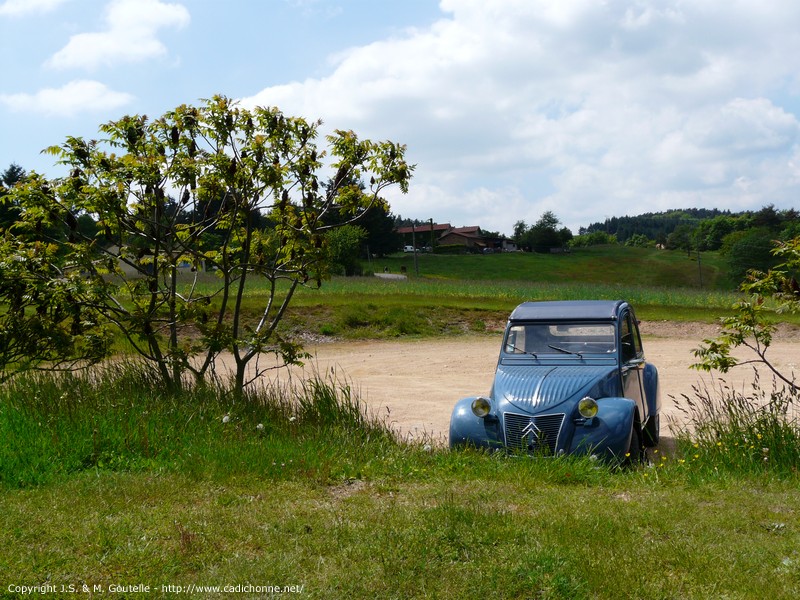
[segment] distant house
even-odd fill
[[[483,237],[480,227],[476,226],[470,227],[452,228],[440,236],[438,240],[438,245],[462,245],[468,248],[478,248],[482,250],[487,247],[487,239]]]
[[[396,230],[402,236],[404,245],[411,245],[415,243],[417,248],[432,247],[445,245],[452,246],[463,246],[471,251],[488,252],[516,251],[516,243],[504,237],[486,236],[479,226],[453,227],[448,223],[444,224],[429,223],[410,227],[401,227]]]
[[[397,228],[396,231],[402,238],[404,246],[409,245],[414,245],[418,248],[437,245],[439,237],[443,234],[452,229],[452,227],[449,223],[443,224],[426,223],[420,225],[403,227]]]
[[[502,246],[502,251],[507,252],[514,252],[518,251],[517,245],[514,241],[507,238],[503,238],[501,242]]]

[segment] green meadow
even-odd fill
[[[383,422],[366,413],[356,391],[358,382],[320,374],[291,388],[261,387],[239,397],[223,383],[168,394],[143,366],[120,360],[93,374],[23,376],[0,387],[0,583],[2,597],[192,597],[415,598],[796,598],[800,593],[800,447],[796,424],[785,420],[794,398],[758,389],[752,394],[772,394],[774,413],[754,412],[740,393],[722,414],[700,393],[690,414],[698,433],[652,452],[647,464],[629,470],[579,457],[540,459],[467,451],[451,452],[425,440],[398,439]],[[703,287],[696,262],[683,254],[626,248],[598,248],[562,255],[418,256],[419,276],[408,254],[364,264],[375,272],[408,273],[408,279],[337,278],[298,294],[285,324],[286,330],[348,338],[454,335],[497,331],[514,305],[524,300],[622,297],[634,303],[640,318],[711,322],[737,299],[718,256],[702,256]],[[261,293],[257,284],[248,291],[248,310],[256,312]]]
[[[462,332],[496,331],[518,303],[535,300],[601,299],[626,299],[634,305],[640,319],[713,322],[728,314],[738,297],[734,284],[727,279],[724,261],[715,253],[703,254],[699,269],[696,257],[687,257],[686,253],[617,246],[599,246],[556,255],[521,253],[452,256],[418,253],[415,267],[413,254],[396,255],[363,263],[365,271],[379,274],[406,275],[406,279],[382,279],[378,277],[336,278],[325,283],[322,288],[301,290],[290,310],[287,324],[296,329],[347,338],[450,335]]]
[[[641,287],[703,288],[711,290],[730,289],[735,286],[727,280],[724,259],[717,253],[702,253],[699,266],[696,254],[689,256],[683,252],[609,245],[575,249],[564,254],[541,254],[520,252],[491,254],[442,255],[423,253],[417,253],[417,265],[421,276],[434,279],[478,281],[521,281],[544,284],[553,284],[571,281],[587,284],[614,284]],[[416,274],[413,253],[394,255],[365,262],[377,274],[388,268],[390,272],[397,273],[404,268],[411,276]]]

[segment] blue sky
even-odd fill
[[[0,0],[0,32],[3,42],[0,94],[0,170],[12,163],[53,176],[59,171],[40,150],[69,136],[99,137],[98,125],[126,114],[158,115],[176,106],[221,93],[248,104],[279,106],[285,113],[324,120],[326,128],[353,129],[362,137],[407,143],[409,159],[418,166],[408,195],[389,196],[394,214],[510,233],[517,219],[533,223],[549,209],[573,230],[608,217],[686,207],[713,207],[738,211],[773,204],[779,208],[799,207],[800,171],[800,4],[794,0],[569,0],[78,0]]]

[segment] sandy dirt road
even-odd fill
[[[425,340],[337,342],[306,346],[314,358],[307,361],[305,367],[287,372],[283,370],[272,376],[282,382],[312,374],[315,369],[320,373],[333,371],[339,378],[350,382],[373,413],[384,419],[402,434],[418,438],[425,436],[441,443],[447,442],[451,410],[458,398],[489,393],[501,340],[498,335]],[[701,373],[689,367],[694,361],[692,351],[703,338],[716,335],[714,326],[694,324],[642,323],[643,343],[647,357],[659,370],[662,400],[662,436],[670,436],[669,420],[685,425],[685,417],[679,409],[683,394],[694,397],[692,386],[704,383],[713,387],[721,374]],[[800,339],[796,332],[784,331],[775,340],[768,353],[782,372],[793,372],[800,363]],[[737,389],[748,388],[753,378],[752,368],[743,365],[723,376],[729,385]],[[771,377],[764,372],[762,380],[771,382]]]

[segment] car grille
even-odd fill
[[[506,413],[504,419],[506,445],[509,450],[552,455],[556,453],[558,437],[564,418],[565,414],[556,414],[531,417],[532,416]]]

